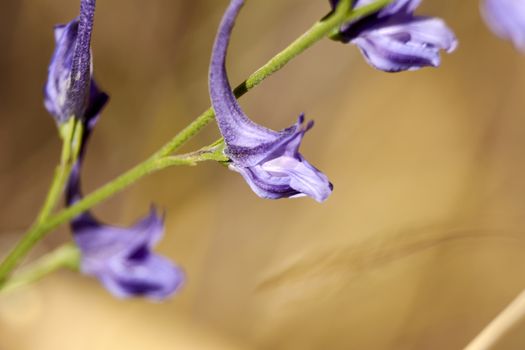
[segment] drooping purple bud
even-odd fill
[[[419,69],[428,66],[436,67],[440,65],[440,50],[444,50],[449,53],[455,50],[457,46],[457,41],[454,34],[441,19],[437,18],[416,16],[413,13],[422,0],[396,0],[376,13],[346,24],[341,27],[338,39],[343,42],[357,45],[368,63],[377,69],[388,72],[395,72]],[[373,3],[373,0],[357,0],[353,8],[358,8]],[[336,6],[340,0],[330,0],[332,7]]]
[[[88,106],[90,87],[92,80],[92,65],[90,45],[95,11],[95,0],[81,0],[80,16],[66,25],[55,26],[54,33],[56,46],[48,70],[48,76],[44,91],[44,104],[49,113],[54,117],[58,124],[62,124],[74,116],[81,120]]]
[[[74,239],[81,252],[81,269],[83,273],[98,278],[105,288],[115,296],[124,298],[141,296],[154,300],[162,300],[173,294],[182,285],[184,278],[183,272],[164,257],[154,254],[152,250],[163,235],[164,227],[164,219],[152,208],[150,214],[133,226],[128,228],[115,227],[103,224],[97,220],[88,212],[82,214],[72,220],[71,225]],[[83,126],[83,136],[78,159],[71,172],[66,189],[66,202],[68,206],[82,199],[80,174],[88,140],[102,110],[108,99],[107,95],[99,92],[96,84],[91,84],[90,101],[82,120]]]
[[[515,47],[525,54],[525,1],[521,0],[483,0],[481,3],[481,11],[487,24],[495,34],[504,39],[512,41]]]
[[[325,175],[314,167],[304,159],[298,150],[305,133],[313,126],[312,121],[305,126],[303,115],[296,124],[284,130],[278,132],[264,127],[255,123],[245,115],[231,90],[225,67],[226,54],[235,20],[244,2],[243,0],[232,0],[221,22],[215,42],[212,54],[209,79],[209,87],[211,99],[219,128],[227,146],[225,152],[231,161],[230,168],[240,173],[255,193],[262,198],[275,199],[293,197],[309,196],[320,202],[325,201],[332,191],[332,186]]]

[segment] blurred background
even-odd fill
[[[324,40],[241,100],[250,117],[275,129],[291,125],[302,111],[317,123],[304,140],[302,153],[329,176],[336,188],[331,198],[321,205],[310,199],[271,201],[257,199],[239,175],[211,162],[192,168],[172,168],[148,178],[94,209],[99,218],[115,224],[128,225],[147,213],[151,202],[167,211],[166,235],[158,249],[183,267],[189,279],[180,293],[166,303],[115,300],[92,279],[62,271],[14,294],[0,297],[0,350],[199,349],[461,349],[525,287],[525,127],[523,91],[525,84],[525,61],[509,43],[497,39],[482,23],[476,0],[446,2],[427,0],[418,12],[444,17],[459,37],[460,47],[454,54],[444,56],[441,68],[391,75],[373,70],[365,63],[356,48]],[[87,193],[149,156],[209,105],[207,90],[208,61],[215,31],[228,0],[115,0],[98,2],[93,45],[97,81],[112,98],[93,136],[84,170],[84,186]],[[42,106],[42,88],[53,47],[52,25],[70,21],[78,13],[78,1],[54,0],[0,1],[0,199],[0,251],[6,252],[33,220],[49,186],[60,148],[54,123]],[[249,1],[238,19],[229,56],[229,75],[236,85],[329,11],[326,0]],[[33,253],[34,258],[70,239],[64,227],[44,240]],[[525,323],[498,345],[498,349],[524,349]],[[188,151],[217,139],[218,131],[212,124],[184,149]]]

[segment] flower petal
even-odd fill
[[[370,65],[380,70],[391,72],[396,72],[408,70],[415,70],[427,66],[438,66],[440,62],[440,50],[451,52],[457,47],[457,41],[454,34],[440,18],[416,17],[412,14],[422,1],[420,0],[397,0],[376,13],[342,25],[336,40],[346,43],[350,42],[358,46]],[[357,0],[353,8],[357,8],[372,4],[376,0]],[[340,1],[331,1],[332,8]]]
[[[261,198],[270,199],[276,199],[296,197],[302,194],[290,186],[290,179],[282,176],[275,176],[262,169],[260,165],[249,167],[238,167],[231,163],[230,167],[231,169],[240,173],[253,191]]]
[[[55,26],[54,33],[56,45],[48,71],[48,78],[44,90],[44,103],[46,108],[59,124],[64,123],[73,116],[82,118],[88,103],[92,72],[90,44],[93,27],[95,0],[81,0],[80,16],[66,25]]]
[[[57,26],[54,30],[56,43],[56,47],[48,69],[48,77],[44,91],[44,104],[49,113],[54,116],[58,123],[65,123],[72,115],[70,101],[68,101],[68,90],[71,84],[70,77],[76,39],[78,32],[78,18],[65,25]]]
[[[332,192],[333,186],[324,174],[305,160],[299,152],[299,147],[305,134],[313,125],[312,121],[302,129],[305,116],[301,115],[297,123],[297,132],[281,143],[276,143],[272,151],[268,153],[267,157],[258,164],[251,166],[241,166],[235,163],[230,165],[231,169],[240,173],[244,178],[255,193],[260,197],[268,199],[275,199],[308,196],[320,202],[325,201]]]
[[[272,160],[263,164],[261,168],[268,173],[287,178],[289,179],[289,186],[300,194],[309,196],[320,202],[325,201],[331,193],[333,188],[328,179],[324,174],[314,167],[301,156],[299,158],[283,156]]]
[[[163,219],[152,209],[149,215],[130,228],[122,228],[105,225],[98,222],[88,214],[83,215],[72,222],[72,226],[75,240],[81,251],[82,255],[81,269],[83,273],[97,277],[112,294],[118,297],[132,297],[143,296],[155,300],[161,300],[171,295],[179,289],[183,282],[184,276],[183,272],[168,259],[154,254],[151,250],[163,235],[164,227]]]
[[[457,47],[457,41],[453,33],[442,20],[436,18],[414,17],[401,23],[377,27],[363,32],[351,42],[358,46],[369,63],[377,69],[389,72],[395,72],[407,70],[415,70],[427,66],[438,66],[440,62],[440,49],[451,52]]]
[[[121,298],[126,298],[140,296],[144,296],[150,299],[160,301],[169,297],[180,288],[184,280],[184,273],[173,265],[168,259],[157,255],[149,254],[146,259],[137,262],[126,260],[112,260],[107,271],[100,275],[99,277],[104,286],[114,295]]]
[[[487,24],[495,34],[504,39],[511,40],[516,48],[525,53],[525,2],[521,0],[485,0],[481,2],[481,12]]]
[[[325,175],[301,157],[299,160],[289,157],[280,157],[264,164],[251,167],[237,167],[231,165],[232,170],[239,172],[247,182],[252,190],[261,198],[271,199],[290,198],[308,196],[319,202],[323,202],[328,198],[332,191],[333,187]]]

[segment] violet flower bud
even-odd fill
[[[89,99],[90,86],[92,82],[92,67],[90,43],[92,33],[95,8],[95,0],[81,0],[80,16],[67,24],[56,26],[54,32],[56,46],[48,70],[48,76],[44,91],[44,104],[49,113],[54,117],[58,124],[63,124],[74,116],[81,119],[86,110]]]
[[[325,175],[305,160],[298,150],[305,133],[313,126],[312,121],[304,126],[304,117],[300,116],[296,124],[284,130],[278,132],[264,127],[255,123],[245,115],[231,90],[225,67],[226,53],[235,20],[244,2],[243,0],[232,0],[221,22],[213,49],[210,68],[209,87],[212,104],[215,111],[217,123],[226,143],[225,153],[231,159],[230,168],[240,173],[255,193],[262,198],[276,199],[292,197],[309,196],[320,202],[325,201],[332,191],[332,186]]]
[[[525,1],[521,0],[483,0],[481,3],[481,12],[487,24],[495,34],[504,39],[512,41],[515,47],[525,54]]]
[[[183,282],[184,273],[167,259],[152,252],[153,248],[163,235],[164,227],[164,221],[152,207],[150,214],[133,226],[128,228],[115,227],[103,224],[98,221],[88,212],[82,214],[72,220],[71,226],[74,239],[81,252],[81,271],[85,274],[98,278],[108,291],[120,298],[141,296],[155,300],[161,300],[167,298],[179,289]],[[99,91],[96,84],[92,83],[89,103],[82,119],[83,127],[82,143],[80,147],[78,159],[71,172],[66,189],[66,202],[68,206],[82,199],[80,180],[80,174],[88,140],[102,110],[108,99],[107,95]]]
[[[444,50],[449,53],[453,52],[457,46],[457,41],[455,35],[440,18],[415,16],[414,11],[422,0],[394,0],[394,2],[375,13],[344,25],[340,29],[338,40],[358,46],[366,60],[369,64],[377,69],[388,72],[394,72],[415,70],[428,66],[436,67],[440,65],[440,50]],[[356,0],[353,6],[357,8],[371,4],[375,0]],[[330,0],[331,5],[334,9],[341,0]]]

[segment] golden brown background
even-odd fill
[[[0,350],[205,349],[462,349],[525,285],[525,118],[524,114],[525,60],[509,44],[494,37],[482,23],[476,0],[452,1],[426,0],[419,12],[443,16],[461,40],[458,52],[444,57],[442,67],[401,74],[384,74],[367,67],[356,48],[324,40],[244,98],[241,104],[252,118],[276,129],[290,125],[301,111],[318,123],[305,139],[302,150],[309,160],[329,175],[336,188],[331,198],[322,206],[309,199],[270,201],[258,199],[238,175],[212,163],[192,168],[173,168],[146,179],[95,209],[104,221],[127,225],[146,213],[152,201],[167,211],[167,231],[159,250],[179,263],[189,276],[183,291],[166,303],[115,300],[92,279],[64,271],[16,293],[0,298]],[[148,156],[208,106],[207,69],[214,33],[228,0],[99,0],[93,44],[97,80],[113,97],[96,130],[89,149],[84,178],[86,190],[92,190]],[[0,9],[0,249],[5,252],[34,218],[50,181],[59,151],[55,125],[42,106],[42,87],[53,46],[52,25],[72,19],[78,11],[78,0],[1,0]],[[234,31],[228,70],[234,83],[238,83],[327,12],[327,0],[249,0]],[[525,349],[525,324],[499,345],[498,349]],[[40,243],[34,257],[69,239],[65,228]],[[213,124],[185,150],[213,141],[219,135]]]

